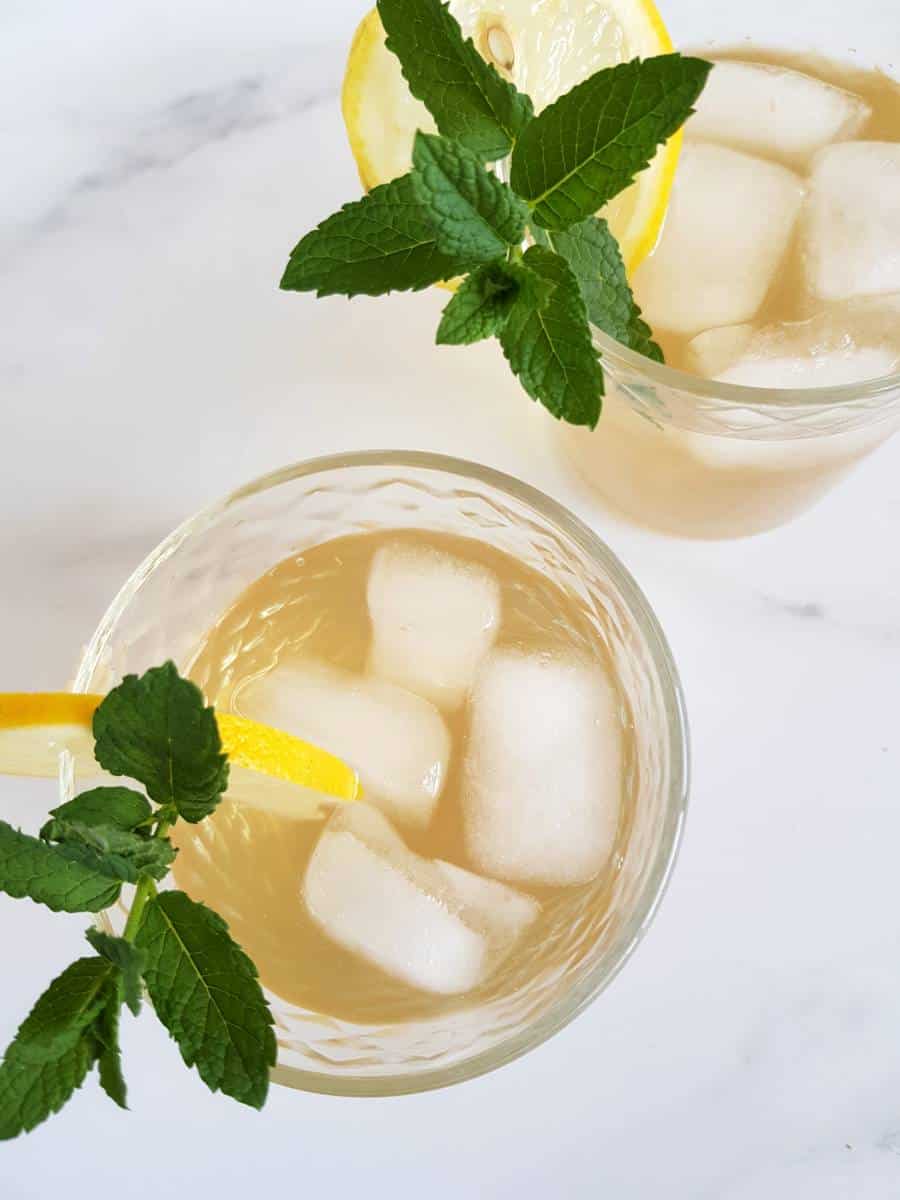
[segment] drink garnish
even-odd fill
[[[240,802],[299,816],[305,811],[315,816],[320,806],[310,796],[298,792],[300,788],[345,802],[358,799],[361,793],[357,772],[339,758],[287,732],[235,714],[216,713],[216,721],[222,746],[230,762],[232,783],[246,771],[248,788],[240,788]],[[0,693],[0,774],[51,778],[58,776],[60,751],[65,748],[74,756],[76,773],[89,773],[94,765],[93,717],[103,698],[97,694],[59,693]]]
[[[157,889],[178,853],[169,835],[175,822],[201,823],[216,811],[228,786],[229,765],[213,708],[206,705],[200,690],[169,663],[125,680],[97,705],[93,716],[94,756],[104,771],[136,781],[145,791],[119,786],[94,788],[55,808],[36,839],[0,821],[0,892],[46,905],[54,912],[97,913],[117,902],[126,883],[135,887],[121,937],[92,928],[86,935],[94,953],[78,959],[52,982],[20,1027],[0,1066],[0,1141],[30,1130],[63,1107],[96,1065],[101,1086],[115,1103],[126,1108],[126,1089],[120,1062],[118,1027],[123,1004],[138,1013],[144,987],[157,1014],[177,1044],[187,1066],[195,1067],[206,1085],[256,1109],[264,1104],[276,1055],[273,1018],[253,965],[216,912],[181,891]]]
[[[631,185],[692,112],[713,64],[674,53],[629,61],[593,74],[535,116],[533,103],[478,53],[442,0],[378,0],[377,11],[411,92],[430,112],[439,133],[416,133],[411,172],[381,185],[326,219],[295,246],[281,281],[282,289],[351,296],[417,290],[452,279],[463,280],[446,309],[436,337],[440,344],[466,344],[496,335],[511,368],[528,394],[559,419],[593,428],[599,419],[604,385],[598,352],[591,338],[591,323],[639,352],[661,361],[662,354],[634,301],[619,246],[606,221],[595,214]],[[487,165],[507,158],[508,184]]]

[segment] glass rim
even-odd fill
[[[900,371],[861,382],[825,387],[799,388],[769,388],[715,381],[655,361],[623,345],[595,325],[591,325],[593,341],[601,353],[601,366],[609,364],[640,373],[653,383],[707,400],[714,400],[724,408],[754,408],[760,410],[772,410],[788,408],[833,408],[887,397],[900,388]]]
[[[188,538],[242,500],[292,482],[327,472],[379,467],[417,470],[472,479],[511,497],[540,514],[605,570],[644,638],[659,681],[665,714],[665,736],[671,761],[664,817],[665,827],[656,853],[653,874],[625,924],[613,957],[605,958],[545,1013],[494,1046],[449,1065],[418,1071],[388,1071],[374,1075],[334,1075],[289,1065],[276,1065],[270,1074],[273,1081],[304,1091],[343,1096],[379,1096],[412,1094],[449,1086],[491,1072],[531,1051],[569,1024],[608,987],[631,957],[651,925],[669,885],[682,839],[690,785],[690,753],[688,720],[681,681],[668,643],[650,604],[629,571],[603,540],[564,505],[515,477],[471,461],[429,452],[389,450],[345,452],[304,460],[256,478],[187,518],[148,554],[116,594],[84,650],[72,691],[85,693],[122,614],[149,578]]]

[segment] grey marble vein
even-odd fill
[[[336,98],[337,88],[334,82],[304,86],[304,72],[298,70],[295,76],[257,74],[240,78],[225,86],[185,93],[151,113],[125,143],[109,151],[103,163],[77,176],[60,196],[28,226],[12,248],[22,250],[28,242],[45,234],[58,232],[71,223],[75,206],[95,194],[109,191],[128,183],[144,173],[174,168],[196,153],[233,138],[313,111]]]

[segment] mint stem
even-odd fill
[[[152,879],[146,876],[141,878],[137,886],[132,904],[122,936],[126,942],[134,943],[140,928],[145,908],[149,900],[157,894],[156,885]]]
[[[139,880],[123,934],[123,939],[130,943],[134,942],[140,928],[146,903],[158,893],[153,879],[145,875]],[[171,825],[169,820],[164,819],[159,822],[154,837],[160,839],[165,838]]]

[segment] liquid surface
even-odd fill
[[[624,746],[623,792],[616,845],[607,867],[590,883],[575,887],[517,887],[541,901],[541,913],[506,960],[473,993],[451,997],[431,995],[398,981],[335,944],[312,922],[301,899],[301,880],[323,828],[322,820],[298,820],[266,813],[226,800],[212,819],[195,828],[180,828],[176,883],[223,914],[237,939],[256,962],[265,987],[289,1004],[345,1021],[381,1024],[420,1018],[510,994],[528,985],[555,955],[555,970],[565,950],[570,931],[603,920],[632,820],[629,798],[635,765],[628,707],[617,691]],[[590,621],[577,600],[534,570],[483,543],[429,533],[408,531],[355,535],[330,542],[281,563],[251,586],[206,636],[190,671],[211,702],[224,709],[247,715],[246,697],[273,668],[312,657],[356,673],[366,671],[371,635],[365,590],[374,553],[387,542],[446,552],[489,569],[500,582],[502,614],[497,646],[578,660],[611,675],[610,665]],[[452,740],[448,776],[433,820],[424,831],[400,830],[409,848],[429,859],[444,859],[469,869],[461,821],[462,769],[468,733],[466,706],[445,716]]]

